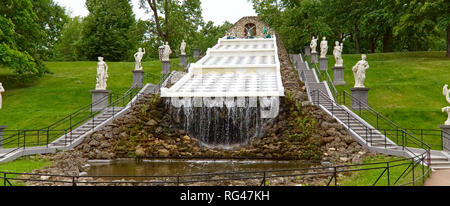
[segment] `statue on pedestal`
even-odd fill
[[[142,48],[141,47],[140,49],[139,47],[138,52],[135,53],[134,56],[136,62],[135,63],[135,70],[143,70],[141,63],[142,60],[144,55],[146,53],[145,51],[145,47],[142,52]]]
[[[323,37],[323,39],[320,44],[321,53],[320,58],[326,58],[326,56],[328,49],[328,45],[326,39],[326,37]]]
[[[108,72],[108,68],[107,64],[103,61],[105,59],[102,57],[98,57],[97,72],[96,81],[97,79],[96,90],[106,90],[107,84]]]
[[[352,69],[354,75],[355,81],[355,88],[365,88],[364,83],[366,77],[365,74],[367,69],[369,69],[369,65],[367,61],[366,60],[366,55],[364,54],[362,54],[362,60],[358,61]]]
[[[450,90],[448,90],[448,85],[446,84],[443,88],[443,94],[446,98],[447,102],[450,103]],[[443,108],[442,107],[442,112],[447,112],[448,114],[448,118],[446,122],[445,121],[445,125],[450,125],[450,106],[448,106]]]
[[[1,81],[0,83],[0,110],[2,107],[2,93],[5,92],[4,86],[3,88]]]
[[[335,67],[342,67],[343,65],[342,52],[343,48],[343,44],[342,42],[339,46],[339,42],[337,40],[335,43],[334,51],[333,49],[333,54],[335,58]]]
[[[172,52],[170,46],[169,47],[168,42],[166,42],[164,46],[163,54],[162,59],[162,61],[166,61],[166,62],[170,61],[170,55]]]
[[[312,53],[317,53],[316,49],[317,45],[317,41],[318,39],[313,36],[310,44],[311,52]]]
[[[180,51],[181,55],[186,55],[185,51],[186,47],[186,44],[184,40],[183,40],[180,47]]]

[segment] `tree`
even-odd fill
[[[439,35],[439,31],[446,33],[447,50],[446,55],[450,59],[450,3],[446,0],[397,0],[398,5],[402,6],[403,11],[398,24],[395,26],[394,31],[396,35],[407,36],[414,36],[419,40],[413,43],[428,42],[430,36],[434,37]]]
[[[88,60],[96,60],[98,56],[102,56],[109,61],[120,61],[128,58],[129,51],[134,48],[134,47],[131,35],[136,23],[130,2],[129,0],[86,0],[86,7],[90,13],[85,19],[83,25],[82,45],[84,54]]]
[[[48,71],[42,61],[50,52],[54,42],[58,38],[60,29],[65,17],[61,11],[61,7],[54,4],[52,0],[23,0],[19,1],[9,0],[4,0],[0,6],[0,22],[1,26],[0,39],[0,64],[7,66],[14,71],[17,75],[22,77],[35,76],[41,76]]]
[[[167,41],[174,49],[175,53],[177,52],[182,41],[184,38],[189,46],[197,44],[195,37],[200,27],[204,25],[202,15],[201,4],[201,0],[186,0],[182,1],[178,0],[141,0],[140,3],[141,7],[152,13],[152,17],[148,25],[150,26],[149,31],[150,37],[158,42],[154,43],[160,45]],[[192,48],[188,47],[188,51]]]
[[[214,26],[214,22],[210,21],[203,26],[201,30],[197,35],[197,45],[193,45],[203,51],[205,51],[209,48],[216,44],[219,38],[223,37],[226,32],[232,25],[232,24],[226,21],[225,23],[219,26]]]
[[[43,59],[46,60],[54,55],[53,49],[55,44],[59,39],[62,34],[63,27],[69,18],[65,13],[65,9],[54,3],[53,0],[32,0],[33,7],[33,11],[34,10],[38,18],[38,22],[41,28],[44,28],[45,36],[42,40],[42,46],[39,52]]]
[[[86,60],[86,59],[82,52],[82,39],[83,19],[80,17],[74,17],[69,20],[64,26],[61,37],[58,40],[55,46],[55,54],[54,56],[56,60],[69,61],[73,61]]]
[[[277,31],[289,51],[294,52],[299,52],[305,45],[309,45],[312,36],[328,36],[332,34],[332,30],[325,19],[326,15],[326,11],[323,10],[322,2],[317,0],[305,0],[301,1],[289,0],[252,0],[254,8],[259,17],[271,27]]]

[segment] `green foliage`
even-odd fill
[[[55,60],[68,61],[87,60],[82,52],[82,28],[83,30],[82,18],[78,17],[74,17],[69,20],[64,26],[61,37],[55,46]]]
[[[86,18],[84,24],[82,42],[82,50],[88,60],[96,60],[98,56],[103,56],[106,61],[118,61],[128,58],[126,56],[133,47],[132,40],[129,35],[134,33],[129,31],[134,30],[135,20],[134,15],[129,1],[119,0],[86,0],[86,6],[90,13]]]
[[[344,41],[344,53],[368,53],[397,51],[440,50],[445,47],[445,40],[449,46],[449,33],[450,15],[448,1],[444,0],[379,0],[375,1],[369,0],[304,0],[300,1],[290,0],[251,0],[257,15],[278,32],[290,53],[298,53],[304,46],[309,45],[312,36],[326,36],[329,42]],[[329,46],[329,54],[334,46]]]
[[[205,51],[209,48],[216,44],[219,38],[223,37],[226,32],[232,25],[231,23],[227,22],[226,21],[223,25],[217,26],[214,25],[213,22],[210,21],[204,25],[203,26],[200,32],[196,34],[196,38],[194,42],[193,47],[199,48],[201,51]]]
[[[143,47],[150,48],[147,57],[158,58],[158,47],[162,45],[164,42],[168,42],[173,52],[172,56],[179,54],[179,47],[183,39],[187,42],[186,53],[191,56],[194,48],[198,48],[204,51],[217,43],[218,38],[223,37],[227,29],[231,27],[232,23],[226,22],[221,25],[215,26],[212,21],[205,23],[203,20],[200,0],[186,0],[182,1],[178,0],[141,0],[140,3],[141,7],[146,9],[153,17],[147,22],[148,28],[144,36]]]
[[[0,24],[1,28],[0,35],[0,64],[9,67],[19,77],[42,76],[47,70],[41,60],[51,56],[53,45],[60,35],[61,28],[65,21],[66,17],[62,8],[54,4],[52,0],[35,0],[37,1],[24,0],[20,1],[6,0],[0,4]]]

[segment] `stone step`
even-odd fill
[[[439,156],[431,155],[430,159],[432,160],[430,161],[449,161],[449,159],[447,157],[443,156]]]
[[[449,166],[450,168],[450,161],[435,161],[431,160],[431,164],[432,168],[434,166]]]

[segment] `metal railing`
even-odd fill
[[[63,140],[57,146],[69,146],[74,140],[74,139],[91,131],[104,122],[97,119],[93,118],[102,113],[106,114],[106,118],[114,117],[119,112],[136,96],[141,88],[131,88],[122,94],[123,95],[112,94],[101,99],[91,104],[87,105],[59,120],[45,128],[34,130],[4,130],[4,134],[3,139],[0,143],[0,148],[9,150],[7,152],[0,155],[0,158],[4,158],[10,154],[22,149],[29,147],[44,146],[49,147],[49,144],[59,139]],[[146,82],[153,81],[163,82],[168,75],[155,76],[148,75]],[[94,108],[103,102],[108,100],[108,106],[107,106],[99,111],[94,111]],[[90,128],[90,130],[78,130],[78,127],[87,124]]]
[[[327,166],[292,169],[271,170],[238,172],[231,172],[209,173],[180,175],[144,176],[78,176],[47,174],[25,173],[0,172],[0,186],[10,186],[19,185],[25,183],[31,184],[37,182],[49,184],[59,184],[71,186],[96,185],[128,185],[132,186],[157,185],[183,185],[203,182],[207,183],[224,185],[229,184],[234,184],[229,181],[240,180],[244,180],[248,183],[261,186],[270,185],[270,180],[277,178],[293,178],[298,179],[309,176],[317,176],[323,179],[322,185],[331,186],[338,186],[346,183],[346,179],[340,177],[378,170],[379,174],[373,180],[366,183],[370,186],[375,186],[381,184],[380,182],[384,181],[384,185],[389,186],[414,185],[423,183],[424,179],[429,173],[430,168],[420,163],[425,161],[426,157],[424,153],[415,157],[376,163],[357,164],[351,165]]]
[[[386,137],[388,138],[397,144],[410,151],[407,147],[411,147],[420,148],[424,149],[431,150],[431,146],[424,142],[423,139],[416,138],[411,131],[413,130],[406,130],[396,124],[384,116],[373,109],[367,104],[361,101],[354,97],[346,91],[342,91],[342,95],[338,95],[336,99],[339,104],[344,105],[348,108],[350,108],[360,117],[370,124]]]
[[[325,71],[321,71],[316,63],[313,64],[313,68],[318,76],[320,82],[325,81],[330,89],[334,98],[337,94],[338,96],[338,92],[328,72],[328,70]]]

